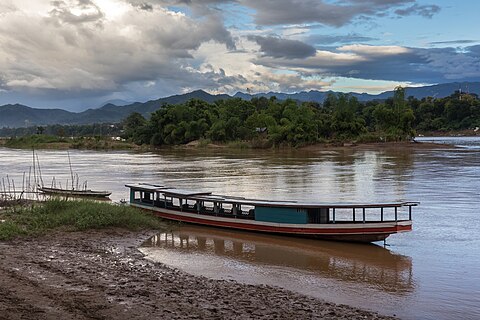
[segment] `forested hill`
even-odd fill
[[[203,91],[199,90],[184,94],[167,97],[142,103],[138,102],[122,106],[117,106],[113,104],[107,104],[100,108],[96,109],[91,109],[78,113],[71,112],[59,109],[37,109],[18,104],[0,106],[0,128],[5,127],[15,128],[19,127],[40,126],[57,124],[66,125],[71,125],[101,123],[115,123],[120,122],[133,112],[137,112],[145,116],[147,116],[165,104],[178,104],[183,103],[191,99],[199,99],[211,103],[218,100],[232,98],[227,95],[211,95]]]
[[[220,100],[233,98],[228,95],[212,95],[200,90],[185,94],[172,96],[142,103],[138,102],[122,106],[117,106],[113,104],[107,104],[100,108],[87,110],[79,113],[70,112],[60,109],[37,109],[18,104],[0,106],[0,128],[5,127],[13,128],[18,127],[41,126],[55,124],[67,125],[101,123],[116,123],[121,121],[133,112],[137,112],[146,118],[164,104],[180,104],[192,99],[198,99],[210,103]],[[413,96],[418,99],[429,97],[439,98],[446,97],[457,91],[476,93],[480,95],[480,82],[451,83],[414,88],[405,88],[406,96]],[[291,94],[269,92],[271,93],[251,95],[243,93],[237,93],[234,97],[250,100],[255,98],[276,96],[280,100],[292,99],[297,101],[322,103],[331,92],[310,91]],[[361,101],[384,100],[393,96],[393,90],[376,95],[351,93],[351,96]]]

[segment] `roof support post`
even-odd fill
[[[381,207],[381,222],[383,222],[384,218],[384,209],[385,208]]]
[[[356,212],[355,208],[353,208],[353,222],[357,221],[356,220],[356,216],[355,218]]]
[[[335,223],[336,218],[335,213],[335,208],[332,208],[333,223]]]
[[[409,205],[409,220],[412,220],[412,207],[413,206]]]
[[[366,209],[364,208],[362,208],[363,222],[364,224],[366,221],[366,211],[365,213]]]
[[[397,219],[398,217],[398,207],[395,207],[395,221],[399,220]]]

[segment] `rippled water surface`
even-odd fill
[[[461,138],[442,142],[457,144],[457,147],[440,146],[436,148],[331,149],[314,151],[278,151],[172,150],[153,153],[70,151],[73,171],[93,189],[114,191],[111,197],[114,202],[129,196],[124,183],[148,182],[255,198],[330,201],[339,202],[420,201],[421,205],[414,210],[414,232],[390,236],[388,246],[347,244],[290,238],[183,225],[172,233],[161,234],[148,241],[142,250],[150,257],[192,273],[220,279],[233,279],[249,283],[271,284],[335,302],[345,303],[408,319],[478,319],[480,310],[480,138]],[[31,151],[0,148],[0,178],[7,175],[21,186],[24,172],[27,176],[32,162]],[[37,151],[44,183],[49,186],[53,177],[64,185],[70,178],[67,151]]]

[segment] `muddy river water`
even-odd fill
[[[352,305],[407,319],[479,319],[480,312],[480,138],[436,138],[435,143],[453,143],[459,147],[417,148],[363,148],[302,151],[214,150],[169,150],[152,153],[76,151],[70,151],[72,167],[81,184],[86,181],[91,189],[112,191],[112,202],[128,198],[128,191],[123,184],[134,182],[149,182],[240,196],[281,200],[287,199],[341,202],[420,201],[421,205],[414,209],[414,230],[409,233],[394,235],[387,239],[387,248],[380,244],[364,245],[317,241],[183,225],[172,232],[160,234],[146,242],[142,250],[147,256],[190,273],[218,279],[230,279],[250,283],[275,285],[334,302]],[[27,176],[32,163],[32,151],[0,148],[0,178],[8,177],[15,180],[17,189],[21,187],[24,171]],[[52,178],[64,185],[71,180],[67,151],[37,151],[45,186],[51,184]]]

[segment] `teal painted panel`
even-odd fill
[[[258,205],[255,209],[255,220],[258,221],[273,222],[282,223],[303,224],[307,224],[307,213],[305,209],[290,208],[278,207],[258,207]]]

